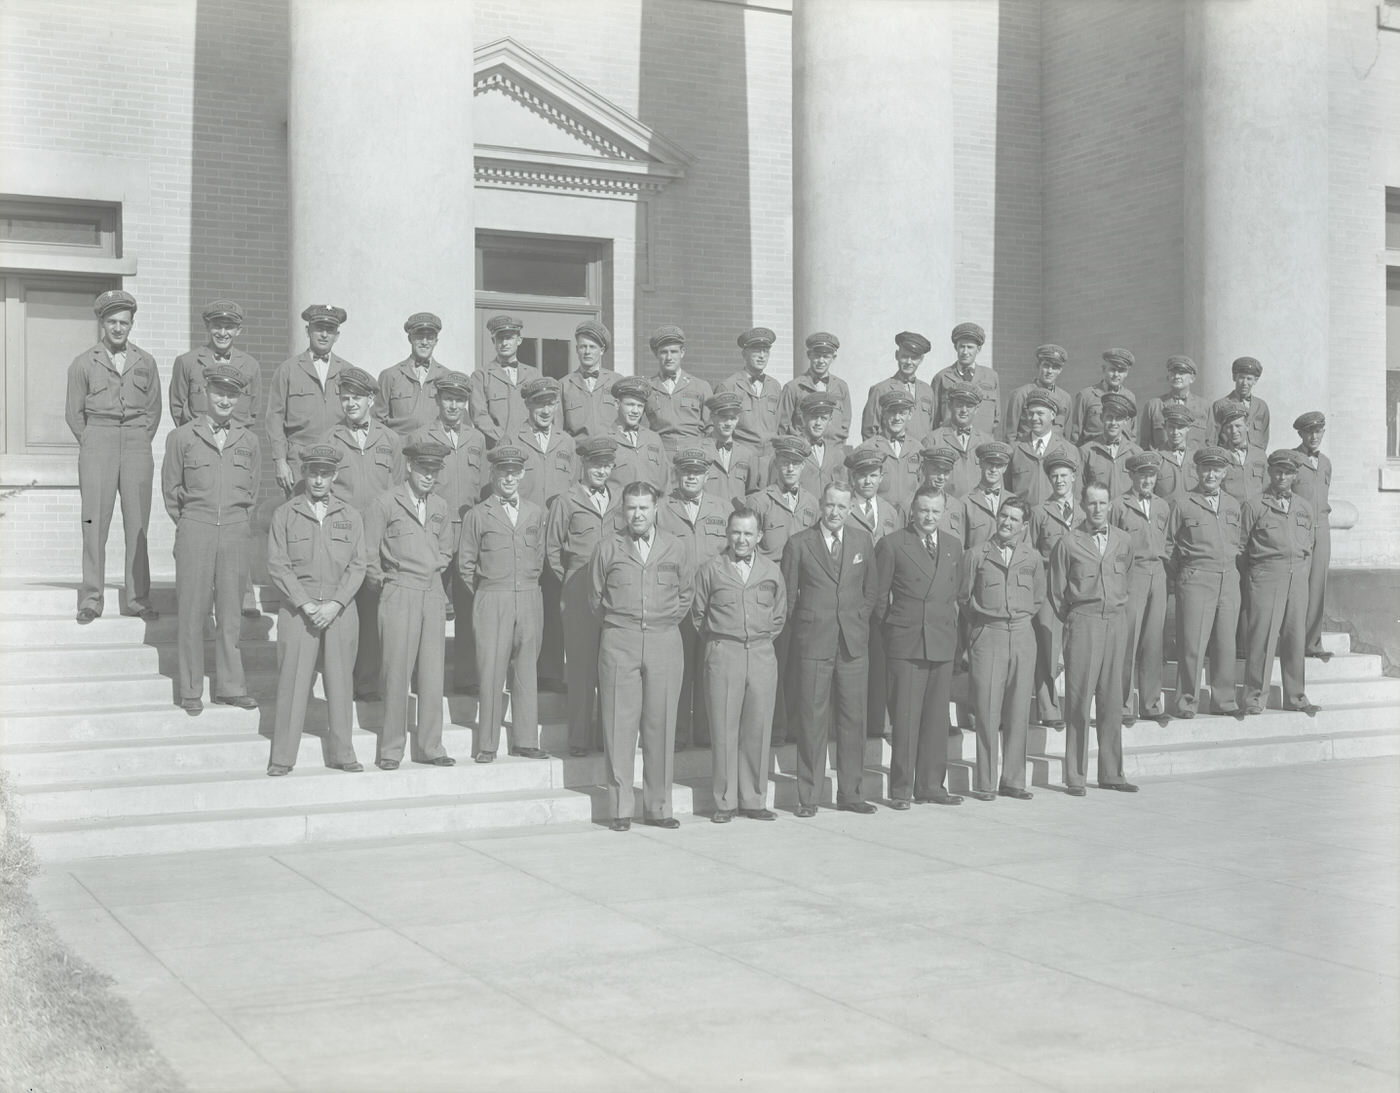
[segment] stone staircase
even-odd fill
[[[398,772],[382,773],[371,766],[382,705],[357,702],[354,744],[367,772],[354,776],[324,769],[320,733],[324,727],[324,703],[314,699],[294,774],[278,780],[265,777],[275,686],[275,615],[243,621],[243,649],[250,690],[263,706],[258,712],[211,705],[193,719],[174,706],[174,594],[170,586],[157,587],[153,599],[163,618],[151,624],[117,615],[115,590],[109,590],[106,615],[88,627],[76,626],[71,585],[0,581],[0,758],[19,803],[23,825],[45,860],[385,837],[604,819],[603,757],[567,758],[564,696],[541,695],[542,745],[555,757],[545,761],[504,757],[485,767],[469,762],[477,701],[460,695],[444,699],[444,740],[456,768],[404,765]],[[1326,639],[1335,656],[1329,664],[1308,661],[1309,697],[1325,708],[1315,719],[1274,709],[1241,722],[1219,716],[1172,722],[1165,728],[1143,721],[1125,730],[1125,764],[1131,777],[1400,753],[1400,679],[1385,678],[1378,656],[1352,654],[1345,634]],[[678,816],[712,810],[709,751],[689,750],[676,754],[674,808]],[[1033,729],[1029,763],[1033,783],[1054,786],[1062,780],[1063,734]],[[795,747],[775,748],[772,798],[779,807],[795,804]],[[955,732],[950,740],[950,789],[966,790],[976,750],[971,732]],[[866,753],[870,795],[883,792],[889,745],[873,738]]]

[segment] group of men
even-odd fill
[[[784,385],[767,373],[775,333],[759,326],[738,335],[742,367],[714,386],[685,370],[685,331],[666,324],[649,338],[655,374],[623,377],[602,367],[612,335],[594,319],[575,330],[576,369],[556,381],[519,357],[524,324],[505,314],[488,320],[496,357],[467,375],[435,360],[442,320],[424,311],[403,323],[410,353],[376,377],[333,353],[347,312],[329,304],[306,308],[307,349],[275,368],[263,402],[259,364],[234,346],[244,315],[234,300],[206,307],[207,344],[175,360],[161,494],[176,528],[180,705],[192,716],[203,711],[205,619],[215,609],[213,701],[251,709],[238,647],[239,613],[249,610],[249,514],[258,499],[262,446],[253,429],[260,407],[283,502],[270,520],[267,575],[279,594],[279,678],[269,776],[292,771],[316,672],[322,673],[329,718],[327,765],[359,772],[350,737],[353,700],[384,699],[376,766],[454,765],[441,740],[444,690],[480,694],[474,761],[495,760],[510,691],[509,754],[539,760],[538,690],[568,691],[569,754],[604,750],[614,830],[631,826],[635,749],[643,752],[642,822],[669,829],[675,749],[711,747],[717,821],[775,818],[766,805],[771,746],[796,742],[799,818],[816,814],[834,736],[837,809],[874,813],[864,762],[866,737],[890,735],[889,804],[962,803],[945,785],[953,674],[964,671],[977,748],[972,797],[1025,799],[1026,734],[1032,721],[1066,731],[1065,786],[1084,795],[1092,702],[1096,708],[1099,786],[1125,792],[1120,726],[1139,717],[1195,717],[1202,662],[1209,659],[1212,713],[1261,713],[1275,656],[1283,663],[1283,708],[1317,712],[1303,692],[1303,655],[1319,655],[1326,562],[1328,464],[1320,412],[1298,418],[1299,447],[1267,454],[1269,409],[1252,390],[1263,368],[1250,357],[1234,362],[1235,389],[1209,407],[1190,390],[1196,366],[1184,356],[1167,360],[1167,390],[1140,406],[1124,383],[1135,361],[1126,349],[1105,351],[1102,380],[1071,396],[1057,385],[1067,352],[1054,344],[1037,349],[1037,376],[1002,403],[997,372],[977,361],[986,333],[972,322],[951,331],[955,360],[926,382],[917,375],[933,345],[917,332],[895,336],[895,374],[872,387],[858,418],[848,385],[832,372],[840,339],[822,331],[805,339],[809,369]],[[123,291],[96,299],[101,340],[69,367],[68,422],[79,442],[84,544],[78,623],[101,615],[105,540],[117,494],[127,535],[124,612],[152,620],[145,543],[161,392],[155,360],[128,341],[138,304]],[[1163,639],[1173,592],[1179,669],[1175,707],[1163,701]],[[1236,651],[1246,659],[1243,704],[1236,694]]]

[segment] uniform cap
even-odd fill
[[[770,329],[763,327],[755,327],[742,332],[737,339],[737,344],[741,349],[752,348],[763,348],[770,347],[777,341],[777,335]]]
[[[1244,406],[1233,402],[1228,402],[1217,411],[1216,416],[1217,423],[1222,426],[1230,422],[1248,417],[1248,411]]]
[[[576,453],[587,462],[614,462],[618,445],[617,441],[610,437],[602,436],[585,436],[579,438],[576,443]]]
[[[932,344],[926,337],[921,334],[909,331],[903,331],[895,335],[895,343],[898,348],[917,356],[924,356],[931,350]]]
[[[828,394],[820,392],[812,392],[803,396],[799,404],[799,411],[805,416],[833,413],[837,407],[837,401]]]
[[[684,346],[686,342],[685,333],[681,327],[671,324],[665,324],[654,329],[648,341],[650,349],[654,353],[667,344],[677,344]]]
[[[341,454],[334,445],[315,445],[302,450],[300,460],[303,469],[307,469],[313,466],[326,466],[333,469],[337,468],[341,460]]]
[[[873,447],[859,446],[847,454],[844,460],[845,467],[855,473],[862,473],[869,470],[882,467],[886,459],[886,454]]]
[[[771,444],[776,455],[796,459],[805,460],[811,453],[810,445],[803,438],[786,435],[780,435],[772,439]]]
[[[241,393],[246,390],[247,381],[240,371],[231,364],[219,364],[205,371],[205,380],[207,384],[228,388]]]
[[[137,304],[135,299],[131,294],[121,290],[108,290],[96,297],[93,306],[94,313],[100,318],[104,318],[111,312],[121,310],[130,310],[134,315],[137,310]]]
[[[904,390],[893,389],[883,392],[879,399],[879,411],[882,416],[887,413],[913,409],[914,401]]]
[[[964,322],[955,326],[951,333],[951,341],[955,344],[963,340],[971,340],[976,342],[979,346],[984,344],[986,337],[985,330],[978,324],[970,322]]]
[[[743,400],[737,392],[727,391],[713,393],[706,401],[706,407],[713,415],[730,411],[738,413],[742,410]]]
[[[1035,353],[1038,361],[1055,362],[1062,366],[1067,362],[1067,351],[1062,347],[1053,343],[1049,343],[1036,348]]]
[[[1191,358],[1181,355],[1168,356],[1166,363],[1167,370],[1171,373],[1197,374],[1197,366]]]
[[[981,462],[1008,464],[1011,458],[1012,451],[1009,445],[999,441],[989,441],[977,446],[975,453],[977,460]]]
[[[1079,461],[1073,452],[1065,449],[1060,449],[1046,456],[1042,464],[1043,471],[1047,473],[1059,467],[1067,467],[1072,471],[1077,473],[1079,469]]]
[[[498,445],[490,450],[487,454],[487,458],[492,467],[505,466],[524,466],[526,462],[526,454],[524,450],[514,445]]]
[[[1144,451],[1130,456],[1125,462],[1126,469],[1130,473],[1148,470],[1156,471],[1160,469],[1161,463],[1160,455],[1153,451]]]
[[[1227,466],[1230,462],[1230,454],[1225,448],[1215,445],[1208,445],[1198,449],[1193,456],[1193,462],[1197,467],[1212,466]]]
[[[498,314],[487,320],[486,327],[488,334],[494,339],[499,333],[519,333],[523,328],[522,321],[512,316],[504,314]]]
[[[615,381],[611,388],[611,393],[615,399],[631,398],[645,403],[649,396],[650,389],[646,380],[636,376],[624,376]]]
[[[1325,415],[1320,411],[1309,411],[1299,416],[1293,423],[1293,428],[1300,432],[1306,431],[1326,424]]]
[[[1100,400],[1102,414],[1106,417],[1114,416],[1124,418],[1133,418],[1136,414],[1136,406],[1133,400],[1124,394],[1117,392],[1109,392],[1102,395]]]
[[[805,345],[808,350],[823,348],[839,351],[840,343],[836,335],[826,332],[814,332],[806,337]]]
[[[1126,368],[1132,368],[1136,360],[1130,350],[1115,347],[1107,350],[1102,354],[1102,359],[1109,364],[1119,364]]]
[[[707,469],[710,461],[708,456],[703,450],[696,448],[683,448],[676,451],[673,457],[673,464],[679,472],[691,468],[701,470]]]
[[[438,392],[449,391],[458,393],[464,396],[470,396],[470,377],[462,372],[454,371],[448,371],[435,381]]]
[[[982,400],[981,392],[975,385],[959,381],[946,384],[944,389],[945,395],[950,402],[974,405],[979,405]]]
[[[537,376],[528,380],[520,386],[520,396],[525,403],[556,401],[559,396],[559,384],[557,380],[547,376]]]
[[[1259,377],[1262,373],[1262,365],[1255,357],[1243,356],[1234,360],[1232,364],[1232,375],[1244,373]]]
[[[349,366],[341,370],[337,376],[338,387],[341,393],[363,394],[375,394],[378,389],[376,380],[365,370],[356,366]]]
[[[921,462],[926,468],[946,473],[952,470],[956,464],[958,456],[953,449],[941,445],[922,449],[920,453]]]
[[[1037,388],[1027,394],[1023,404],[1025,408],[1040,406],[1049,409],[1053,412],[1059,409],[1054,399],[1045,391]]]
[[[207,323],[219,318],[231,319],[241,325],[244,319],[244,311],[240,304],[230,299],[218,299],[207,304],[202,313],[202,320]]]
[[[1299,453],[1291,449],[1280,449],[1272,452],[1267,456],[1267,463],[1269,467],[1284,467],[1288,469],[1295,470],[1300,466],[1301,458]]]
[[[450,449],[442,443],[430,439],[427,439],[411,443],[404,448],[403,453],[406,460],[411,463],[420,463],[430,466],[441,467],[450,454]]]
[[[587,319],[580,322],[575,329],[575,337],[586,337],[598,342],[605,350],[611,345],[611,333],[603,323],[592,319]]]
[[[420,312],[412,315],[404,322],[404,332],[411,333],[421,329],[429,329],[439,333],[442,329],[442,320],[435,314],[428,312]]]
[[[326,304],[313,304],[305,309],[301,314],[302,320],[308,323],[324,323],[337,328],[348,320],[347,312],[342,307]]]
[[[1163,408],[1162,417],[1165,425],[1171,427],[1188,427],[1194,424],[1195,419],[1191,412],[1185,407],[1176,405],[1170,405]]]

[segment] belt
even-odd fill
[[[740,645],[746,648],[750,648],[765,645],[771,645],[773,640],[771,636],[747,638],[743,638],[727,635],[708,633],[705,640],[730,643]]]
[[[1032,615],[1027,615],[1012,619],[1003,619],[979,614],[970,625],[979,627],[1013,631],[1029,628]]]
[[[136,420],[124,421],[112,418],[86,418],[84,427],[117,428],[139,428],[144,430],[148,426],[142,421]]]

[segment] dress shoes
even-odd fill
[[[160,617],[160,613],[152,608],[147,607],[136,611],[123,611],[122,614],[127,617],[133,617],[138,618],[145,622],[151,622],[158,621]]]
[[[456,759],[446,754],[422,760],[414,760],[422,765],[431,765],[441,767],[450,767],[455,766]]]
[[[1194,719],[1196,715],[1196,709],[1193,707],[1178,707],[1176,715],[1177,719],[1189,720]]]
[[[511,747],[508,753],[512,756],[533,759],[549,759],[549,753],[537,747]]]
[[[811,818],[817,816],[817,807],[812,805],[798,805],[794,814],[797,818]]]
[[[199,698],[181,700],[180,706],[188,716],[199,716],[203,711],[204,707],[202,702]]]
[[[1137,718],[1135,715],[1124,715],[1121,721],[1122,727],[1130,727],[1136,724]]]
[[[1309,717],[1315,717],[1318,712],[1320,712],[1321,707],[1306,701],[1306,699],[1298,705],[1284,706],[1283,709],[1289,712],[1302,712]]]
[[[644,817],[642,821],[643,825],[669,830],[677,829],[681,826],[679,821],[672,817]]]
[[[268,777],[279,777],[287,775],[291,772],[292,767],[287,765],[281,764],[270,763],[267,768],[266,772]]]
[[[630,830],[631,822],[631,818],[615,818],[609,824],[610,830],[617,832],[625,832]]]
[[[570,756],[576,758],[586,757],[589,753],[589,749],[581,747],[577,747],[571,746],[569,749]]]
[[[749,809],[745,809],[741,808],[738,814],[748,819],[763,821],[775,821],[777,818],[776,814],[767,808]]]
[[[350,773],[358,773],[363,772],[364,768],[362,764],[353,760],[345,763],[331,763],[327,765],[329,769]]]
[[[1121,792],[1134,793],[1139,792],[1139,787],[1135,784],[1127,782],[1116,782],[1114,783],[1099,783],[1099,788],[1103,790],[1112,790]]]
[[[99,613],[90,608],[84,607],[77,612],[76,618],[76,622],[81,625],[88,625],[98,618]]]
[[[1306,651],[1305,656],[1319,660],[1325,663],[1331,660],[1333,655],[1331,652],[1321,649]]]
[[[566,693],[567,688],[565,683],[556,678],[550,677],[543,677],[538,680],[538,689],[540,692],[553,693]]]
[[[735,810],[717,810],[712,814],[711,819],[712,823],[721,824],[730,823],[734,818],[735,814]]]
[[[1155,717],[1154,719],[1159,727],[1166,728],[1172,719],[1170,714],[1163,712]]]
[[[972,790],[967,794],[974,799],[980,801],[988,802],[996,800],[997,794],[994,792],[988,792]]]
[[[1033,794],[1022,788],[1007,786],[1000,786],[997,792],[998,796],[1006,797],[1019,800],[1029,800],[1033,798]]]
[[[494,752],[484,752],[479,752],[474,755],[474,762],[478,764],[488,764],[494,762],[496,755]]]
[[[1264,711],[1264,707],[1257,703],[1251,703],[1246,706],[1244,711],[1247,716],[1256,716],[1261,715]]]
[[[851,812],[861,814],[873,814],[877,812],[877,808],[868,802],[864,801],[851,801],[853,802],[838,803],[837,808],[840,811]]]
[[[911,809],[912,805],[911,801],[907,799],[890,799],[890,808],[894,810],[905,811]]]
[[[1066,791],[1067,795],[1079,797],[1084,797],[1088,794],[1086,788],[1082,786],[1067,786]]]
[[[258,706],[257,701],[251,696],[245,694],[233,696],[215,696],[212,701],[216,704],[227,705],[246,710],[256,710]]]
[[[380,759],[376,761],[376,766],[383,771],[391,771],[398,770],[400,766],[400,761],[393,759]]]
[[[935,804],[949,806],[954,806],[959,805],[964,801],[961,796],[952,794],[945,792],[930,796],[918,797],[915,798],[915,803],[922,804]]]
[[[257,619],[261,617],[261,610],[255,606],[242,607],[241,613],[242,617],[248,619]]]
[[[1049,720],[1043,720],[1039,723],[1045,727],[1053,729],[1055,731],[1063,731],[1065,727],[1065,722],[1061,719],[1053,719]]]

